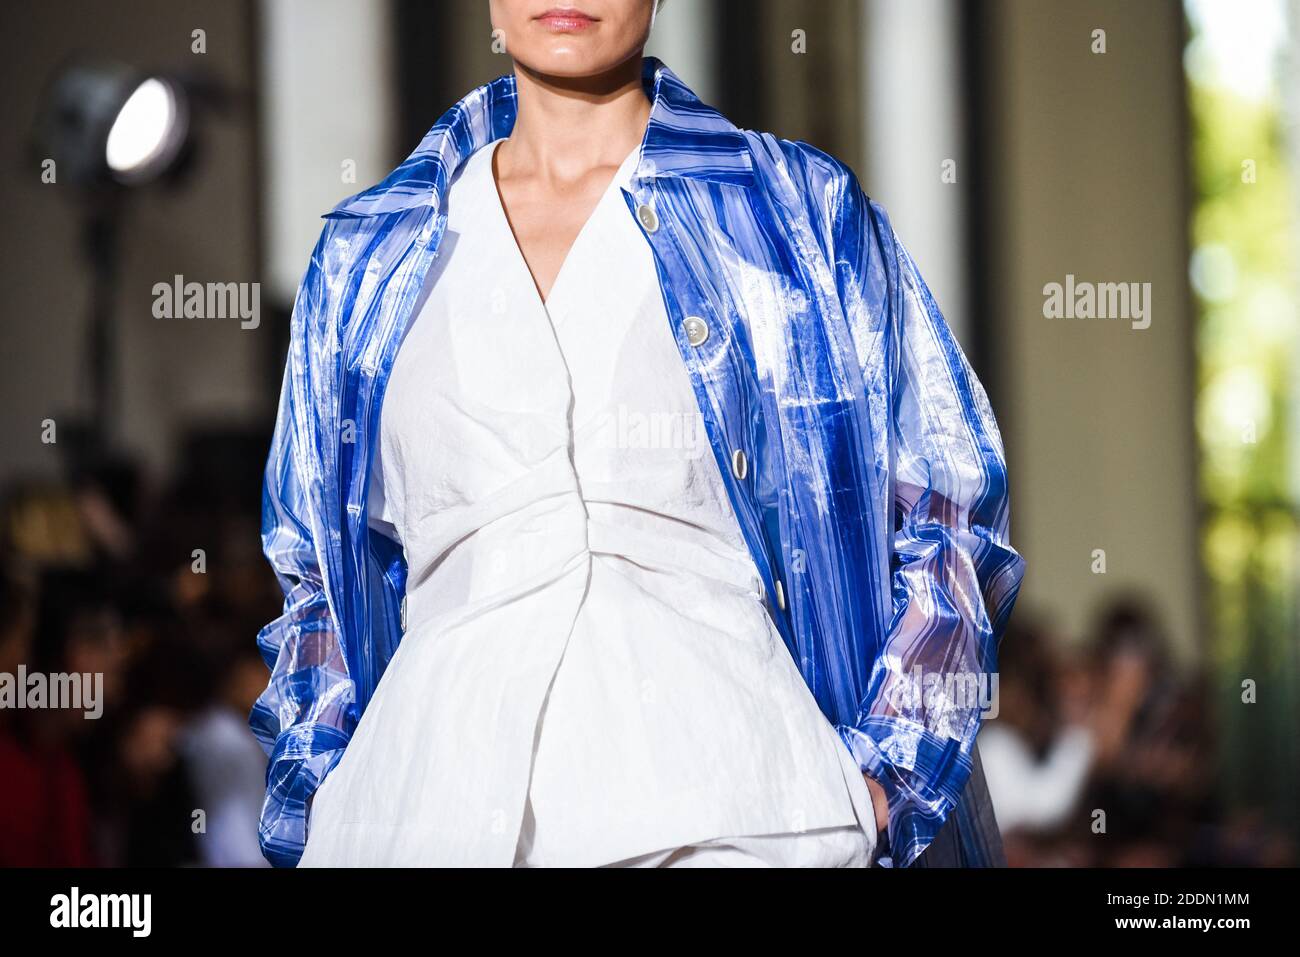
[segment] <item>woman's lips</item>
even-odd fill
[[[551,9],[536,17],[538,21],[549,30],[562,33],[577,32],[590,28],[598,21],[590,16],[580,11],[571,9]]]

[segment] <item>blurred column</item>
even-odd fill
[[[660,58],[706,103],[713,104],[718,93],[718,68],[719,60],[717,55],[718,27],[714,14],[715,6],[714,0],[671,0],[659,13],[646,53]]]
[[[1181,5],[1103,0],[1050,5],[1033,0],[992,0],[980,9],[988,112],[979,118],[989,212],[984,233],[989,261],[990,321],[1002,400],[997,410],[1010,464],[1013,542],[1029,561],[1020,606],[1046,612],[1064,634],[1081,639],[1102,603],[1121,592],[1142,595],[1167,626],[1182,660],[1193,660],[1200,650],[1196,475],[1193,421],[1195,324],[1187,284],[1189,194]],[[1151,327],[1137,331],[1126,321],[1055,320],[1044,315],[1046,284],[1064,283],[1069,274],[1081,281],[1151,283]],[[1097,30],[1105,30],[1106,52],[1097,50]]]
[[[393,166],[395,99],[392,41],[393,15],[391,0],[260,0],[260,98],[265,175],[263,191],[266,294],[269,302],[290,303],[321,229],[320,216],[342,199],[380,180]]]
[[[859,0],[824,0],[811,4],[797,0],[767,0],[760,4],[731,5],[732,22],[741,17],[757,17],[757,54],[750,70],[730,78],[733,83],[750,86],[761,76],[760,94],[762,115],[755,125],[785,138],[803,140],[862,171],[861,134],[860,63],[861,5]]]
[[[970,350],[970,312],[967,288],[966,199],[968,187],[963,125],[961,19],[958,0],[870,0],[864,5],[861,38],[863,108],[861,118],[865,148],[865,167],[861,172],[865,191],[885,207],[900,238],[913,255],[956,337]]]

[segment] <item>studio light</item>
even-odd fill
[[[212,88],[199,80],[152,72],[111,60],[81,59],[66,64],[54,74],[44,95],[32,139],[43,182],[76,207],[83,221],[83,250],[91,287],[82,362],[86,411],[81,451],[93,456],[112,445],[115,429],[118,372],[114,308],[118,278],[119,243],[123,220],[132,196],[149,184],[177,181],[195,152],[191,115],[214,102]]]
[[[190,102],[186,87],[180,80],[110,61],[72,63],[59,72],[49,88],[37,126],[36,147],[42,159],[54,160],[56,175],[84,187],[139,186],[165,177],[183,165],[190,143]]]
[[[168,81],[154,76],[145,80],[132,92],[112,123],[105,146],[105,159],[111,175],[125,183],[146,182],[166,173],[180,154],[188,138],[188,120],[186,99]]]

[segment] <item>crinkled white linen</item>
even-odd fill
[[[623,196],[637,156],[629,155],[577,238],[544,305],[510,230],[490,169],[495,142],[470,157],[447,194],[448,229],[387,386],[369,510],[372,522],[402,542],[409,568],[405,634],[342,759],[314,797],[302,865],[593,866],[624,862],[694,865],[866,865],[877,840],[871,801],[855,760],[818,708],[768,613],[758,575],[732,509],[668,321],[651,252]]]

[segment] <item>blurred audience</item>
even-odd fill
[[[72,467],[67,485],[15,483],[0,494],[0,674],[100,675],[102,713],[95,719],[79,708],[0,708],[0,866],[263,866],[255,833],[264,791],[265,756],[246,725],[247,715],[268,674],[255,645],[257,630],[279,613],[280,591],[260,554],[258,532],[260,475],[265,435],[202,435],[187,444],[173,485],[152,490],[132,463],[115,460]]]
[[[176,480],[166,489],[150,489],[136,466],[119,460],[72,467],[67,484],[14,484],[0,495],[0,675],[81,673],[102,676],[102,716],[88,721],[83,710],[0,708],[0,866],[263,866],[255,832],[263,798],[265,759],[245,720],[268,675],[254,643],[259,628],[279,613],[280,593],[259,549],[259,490],[266,435],[206,434],[184,444]],[[979,739],[985,772],[1012,866],[1141,866],[1294,864],[1293,844],[1248,810],[1228,809],[1217,801],[1205,679],[1176,669],[1161,625],[1142,600],[1125,598],[1102,610],[1087,640],[1071,643],[1022,607],[1013,618],[1000,650],[997,718],[987,721]]]
[[[7,706],[0,710],[0,866],[87,866],[96,862],[91,850],[92,819],[85,777],[74,749],[77,728],[73,723],[81,714],[48,709],[38,710]],[[51,658],[48,646],[38,655],[36,648],[37,604],[28,586],[6,574],[0,585],[0,674],[17,676],[23,667],[36,671],[43,663],[65,664],[63,656]]]
[[[1002,641],[999,658],[998,713],[981,731],[980,749],[994,807],[1005,838],[1008,861],[1012,866],[1162,867],[1209,865],[1269,866],[1295,864],[1294,847],[1285,833],[1272,829],[1246,811],[1227,809],[1218,801],[1214,785],[1215,745],[1207,718],[1209,697],[1203,674],[1181,672],[1172,661],[1167,638],[1156,616],[1140,598],[1122,597],[1101,610],[1091,634],[1078,652],[1026,609],[1018,609]],[[1256,840],[1241,841],[1243,832]]]
[[[987,722],[979,737],[979,747],[990,793],[1001,829],[1011,834],[1047,832],[1058,826],[1077,807],[1099,749],[1099,741],[1063,670],[1055,642],[1043,629],[1016,625],[1009,630],[1003,643],[997,692],[998,718]]]

